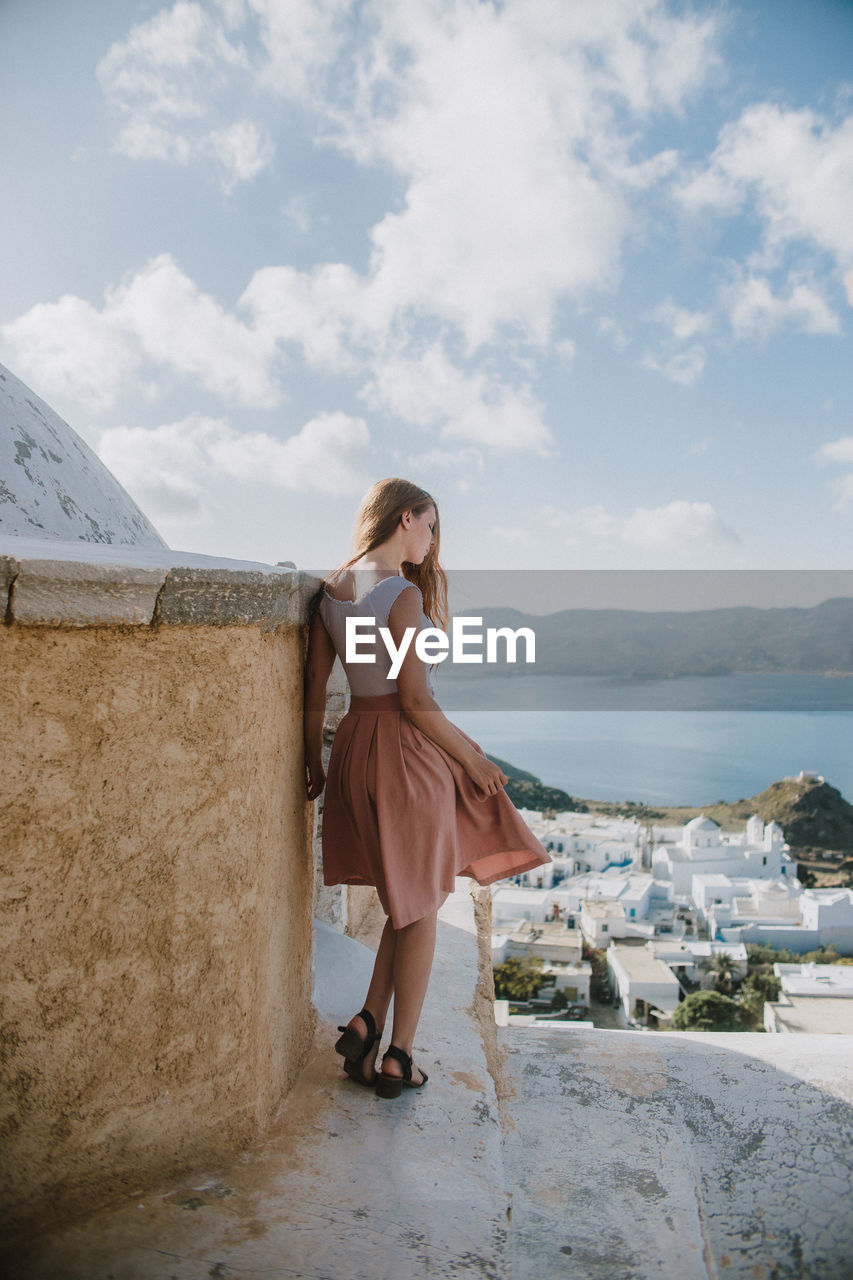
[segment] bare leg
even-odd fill
[[[379,1033],[383,1030],[394,988],[394,958],[396,946],[396,931],[392,928],[390,920],[386,920],[377,953],[370,985],[363,1007],[373,1015]],[[379,1047],[379,1040],[365,1057],[362,1071],[367,1080],[373,1080],[375,1063]],[[348,1026],[354,1029],[360,1037],[365,1038],[367,1034],[367,1027],[359,1015],[350,1019]]]
[[[390,920],[386,921],[374,965],[371,981],[363,1007],[371,1012],[379,1029],[383,1028],[392,996],[394,1000],[394,1016],[392,1042],[411,1056],[416,1030],[429,981],[435,948],[437,910],[421,919],[399,930],[393,930]],[[348,1023],[363,1039],[368,1029],[357,1014]],[[365,1060],[364,1071],[370,1079],[378,1048],[378,1042]],[[402,1069],[396,1061],[389,1058],[386,1075],[402,1075]],[[414,1067],[412,1080],[417,1084],[421,1075]]]
[[[394,1001],[394,1014],[392,1043],[411,1056],[414,1038],[430,977],[435,947],[437,910],[396,932],[396,942],[393,959]],[[387,1075],[402,1075],[402,1068],[394,1059],[388,1058],[382,1067]],[[416,1085],[421,1078],[418,1069],[413,1069],[413,1081]]]

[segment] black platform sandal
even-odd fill
[[[386,1099],[400,1098],[403,1087],[411,1089],[420,1089],[427,1083],[428,1077],[426,1073],[421,1070],[422,1080],[417,1083],[412,1083],[412,1074],[413,1062],[412,1057],[408,1055],[400,1048],[392,1044],[382,1057],[390,1057],[399,1063],[403,1069],[402,1077],[386,1074],[383,1069],[377,1073],[376,1082],[376,1090],[379,1097]]]
[[[367,1030],[366,1038],[362,1038],[355,1029],[345,1026],[339,1026],[338,1030],[343,1033],[335,1044],[335,1051],[344,1058],[344,1069],[347,1075],[356,1082],[372,1088],[377,1081],[368,1078],[364,1074],[365,1060],[381,1037],[383,1028],[377,1029],[373,1016],[369,1010],[363,1008],[357,1016],[362,1019]]]

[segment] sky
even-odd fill
[[[850,569],[853,540],[853,0],[731,0],[727,3],[619,0],[0,0],[0,165],[0,358],[91,444],[174,549],[322,569],[344,559],[359,498],[374,479],[402,474],[431,491],[440,505],[443,561],[453,569],[697,570]]]

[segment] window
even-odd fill
[[[605,923],[602,927],[602,931],[603,933],[607,933],[608,931],[608,927]]]
[[[635,910],[634,908],[630,908],[630,917],[634,918],[635,914]]]

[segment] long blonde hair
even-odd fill
[[[430,493],[410,482],[399,478],[388,478],[375,482],[362,501],[357,516],[353,538],[354,554],[330,575],[326,582],[333,583],[361,557],[387,541],[393,534],[404,511],[409,510],[419,516],[431,505],[435,510],[435,524],[433,545],[422,563],[417,565],[405,561],[402,567],[403,575],[421,589],[424,612],[435,626],[447,629],[447,577],[439,562],[440,530],[438,507]]]

